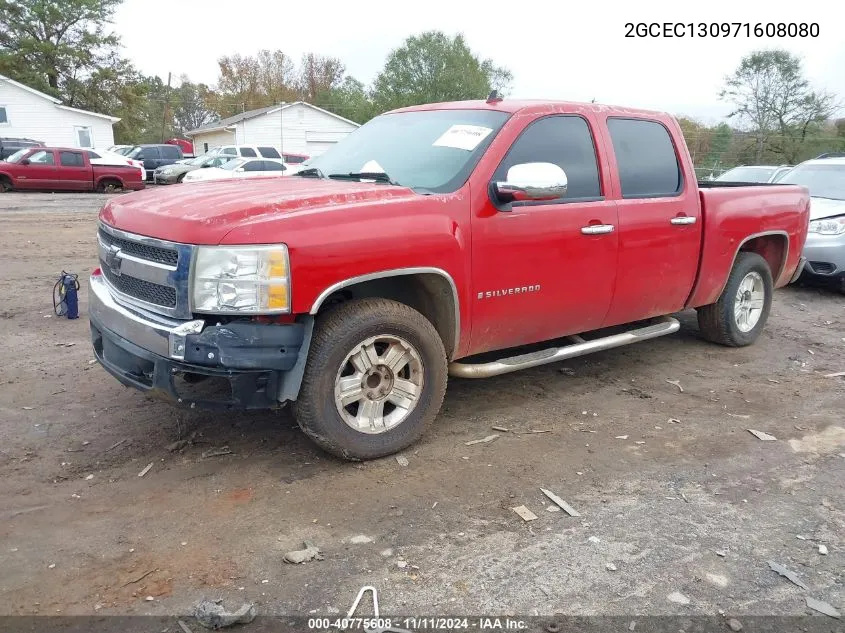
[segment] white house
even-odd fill
[[[57,99],[0,74],[0,137],[26,138],[42,142],[49,146],[72,147],[95,147],[104,148],[114,144],[113,125],[119,118],[65,106]]]
[[[276,105],[249,111],[211,123],[184,133],[193,141],[195,154],[202,154],[217,146],[233,144],[242,145],[273,146],[286,153],[297,153],[312,156],[320,155],[340,140],[359,127],[357,123],[313,105],[301,101],[292,103]]]

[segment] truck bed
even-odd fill
[[[738,251],[753,240],[758,240],[771,269],[775,287],[786,286],[799,262],[809,220],[809,191],[803,187],[785,184],[713,182],[699,183],[699,194],[704,224],[699,274],[687,304],[687,308],[697,307],[715,302],[721,293]]]

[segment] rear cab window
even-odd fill
[[[674,143],[670,134],[664,125],[656,121],[642,119],[608,118],[607,123],[616,159],[623,199],[630,198],[649,198],[672,197],[680,195],[683,190],[683,176]]]

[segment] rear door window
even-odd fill
[[[251,148],[247,147],[243,147],[239,149],[242,157],[255,157],[257,156],[256,151]]]
[[[285,169],[284,165],[278,162],[267,160],[269,161],[263,161],[264,171],[284,171]]]
[[[247,161],[243,166],[244,171],[249,172],[264,171],[264,161],[258,160],[254,160],[250,161]]]
[[[609,118],[607,122],[617,162],[623,198],[642,198],[671,197],[679,194],[683,187],[683,178],[672,139],[668,131],[662,124],[655,121],[635,119]]]
[[[60,162],[61,166],[70,167],[84,167],[85,165],[84,159],[81,153],[77,152],[61,151],[60,154]]]
[[[267,158],[275,158],[277,159],[282,157],[276,148],[272,147],[258,147],[259,152],[262,157]]]
[[[167,145],[159,148],[161,151],[163,158],[168,159],[180,160],[182,157],[181,153],[178,147],[174,146]]]

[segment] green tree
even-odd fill
[[[329,111],[361,124],[365,123],[376,114],[375,107],[366,90],[364,84],[348,74],[339,86],[321,91],[313,103]]]
[[[212,108],[213,98],[212,92],[209,87],[202,83],[196,84],[191,82],[187,76],[183,75],[180,78],[180,87],[173,92],[173,107],[174,127],[181,134],[188,130],[193,130],[215,120],[218,116]]]
[[[513,77],[506,68],[496,66],[491,59],[482,60],[472,53],[461,34],[451,37],[439,31],[431,31],[409,37],[402,46],[390,53],[382,71],[375,79],[372,97],[378,111],[383,111],[398,107],[426,103],[470,99],[484,99],[494,87],[502,93],[506,92]]]
[[[754,160],[759,163],[767,150],[789,162],[795,162],[803,152],[808,141],[819,132],[824,123],[836,110],[835,98],[829,93],[814,90],[804,76],[799,58],[785,50],[766,50],[753,52],[742,59],[739,66],[733,74],[725,79],[725,85],[720,94],[721,98],[733,104],[734,109],[729,116],[734,117],[749,129],[755,138]]]
[[[117,36],[106,32],[106,28],[121,0],[0,0],[0,72],[34,88],[64,100],[69,105],[76,105],[75,98],[80,92],[79,86],[104,67],[118,67],[116,51],[119,44]]]

